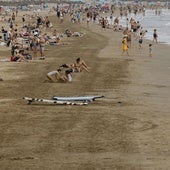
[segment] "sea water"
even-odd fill
[[[146,30],[147,30],[147,32],[145,36],[146,39],[153,40],[153,30],[156,29],[157,29],[158,37],[158,42],[165,43],[170,45],[170,9],[162,9],[160,14],[159,15],[157,14],[156,16],[155,10],[146,10],[145,15],[141,14],[137,14],[136,16],[133,14],[132,14],[126,17],[130,18],[129,19],[129,21],[131,17],[135,19],[135,20],[140,22],[141,26]],[[126,26],[126,19],[124,16],[121,20],[120,18],[120,24],[123,24],[121,25]]]

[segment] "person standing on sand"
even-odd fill
[[[110,24],[112,27],[114,23],[113,18],[113,14],[111,12],[110,19]]]
[[[102,17],[101,24],[102,29],[105,30],[106,28],[106,21],[104,17]]]
[[[158,30],[154,29],[153,38],[153,42],[159,43],[158,42],[157,40],[158,36],[157,31]]]
[[[15,16],[16,17],[14,12],[13,12],[11,17],[14,23],[15,20]]]
[[[144,33],[140,32],[138,43],[139,43],[139,49],[141,49],[143,41],[143,34]]]
[[[32,47],[33,55],[34,59],[37,59],[38,45],[38,40],[36,36],[32,39],[31,45]]]
[[[42,35],[39,40],[40,52],[40,59],[43,60],[45,59],[45,46],[46,42],[44,37]]]
[[[131,37],[132,33],[131,30],[128,30],[127,33],[127,37],[128,35],[127,40],[128,46],[131,47],[132,35]]]
[[[57,15],[59,21],[60,17],[60,11],[58,10],[56,15]]]
[[[64,15],[61,11],[60,13],[60,23],[63,23],[64,19]]]
[[[87,17],[87,27],[89,27],[90,19],[90,17]]]
[[[24,27],[25,19],[25,15],[22,16],[22,22]]]
[[[128,29],[129,25],[129,18],[126,18],[126,26]]]
[[[16,12],[16,18],[18,15],[18,7],[16,7],[15,14]]]
[[[128,46],[127,39],[127,35],[126,34],[123,38],[122,43],[122,55],[123,55],[125,51],[129,57],[128,49],[129,47]]]

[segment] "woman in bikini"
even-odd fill
[[[70,69],[69,68],[73,69],[73,72],[80,72],[84,70],[88,72],[89,72],[89,68],[85,62],[79,58],[77,58],[75,63],[71,64],[64,64],[59,67]]]
[[[61,74],[61,69],[57,69],[56,71],[52,71],[48,73],[47,72],[47,77],[51,82],[55,82],[60,80],[64,82],[68,81],[68,78],[64,75]]]
[[[32,48],[33,54],[34,59],[38,59],[37,58],[38,44],[38,39],[35,37],[34,37],[31,44],[32,44]]]
[[[76,68],[78,72],[80,72],[84,70],[88,72],[89,72],[89,70],[86,63],[82,60],[79,58],[77,58],[75,63],[74,64],[75,69]]]

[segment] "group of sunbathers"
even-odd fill
[[[79,58],[77,58],[75,63],[71,64],[62,64],[59,69],[52,71],[48,73],[47,72],[47,77],[51,82],[55,82],[59,81],[64,82],[71,82],[72,80],[72,73],[81,72],[84,70],[87,72],[89,72],[89,69],[85,62]],[[63,75],[63,71],[64,69],[64,73]]]

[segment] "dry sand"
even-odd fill
[[[129,52],[130,56],[121,56],[121,33],[115,32],[111,30],[101,30],[100,26],[91,25],[87,28],[86,24],[76,24],[70,25],[70,22],[65,22],[60,25],[55,16],[50,18],[53,22],[54,27],[62,33],[67,26],[76,31],[86,32],[85,36],[80,38],[69,38],[66,40],[71,45],[57,46],[47,46],[48,51],[46,51],[47,57],[45,61],[33,61],[26,63],[0,62],[0,76],[4,81],[0,81],[0,170],[7,170],[82,170],[168,170],[170,166],[169,159],[170,161],[170,127],[169,123],[170,115],[170,82],[169,73],[170,71],[169,46],[158,44],[153,46],[153,57],[148,57],[148,41],[145,41],[143,48],[140,51],[135,40],[132,41],[132,46]],[[27,105],[22,97],[26,96],[50,99],[53,95],[62,96],[105,95],[105,99],[100,99],[86,106],[57,106],[46,104],[37,104]],[[85,72],[74,74],[72,83],[50,83],[46,82],[46,73],[57,68],[64,63],[72,63],[77,57],[81,57],[91,68],[90,73]],[[4,51],[0,53],[7,56],[10,55],[10,51],[6,52]]]

